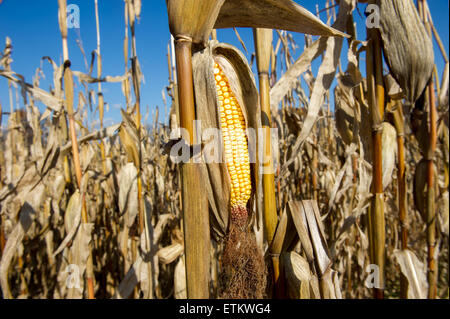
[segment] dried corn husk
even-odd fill
[[[225,0],[166,0],[169,19],[169,24],[170,32],[176,37],[182,37],[191,38],[194,43],[206,42],[213,28],[220,9],[222,6]]]
[[[165,264],[169,264],[176,260],[183,252],[183,245],[179,243],[174,243],[173,245],[167,246],[163,248],[158,251],[157,255],[160,261]]]
[[[119,192],[118,196],[119,214],[121,215],[125,215],[125,225],[128,229],[132,226],[135,220],[138,213],[138,208],[137,195],[138,191],[137,180],[137,169],[133,163],[127,163],[121,170],[118,176]]]
[[[44,199],[45,191],[45,187],[40,183],[32,192],[27,195],[27,199],[22,206],[19,215],[18,221],[9,235],[0,261],[0,283],[4,298],[11,298],[11,295],[8,280],[8,274],[11,262],[16,252],[24,237],[32,225],[37,214],[40,210],[40,207]]]
[[[395,250],[394,255],[399,265],[402,272],[408,280],[408,299],[427,299],[427,290],[428,288],[426,276],[426,267],[417,257],[412,251],[407,249],[405,250]]]
[[[184,254],[179,260],[175,268],[174,279],[174,297],[177,299],[185,299],[187,298],[186,285],[186,271],[185,267]]]
[[[306,258],[301,260],[291,252],[289,256],[283,256],[283,261],[288,281],[289,293],[296,298],[302,298],[307,295],[304,290],[303,283],[304,279],[309,281],[310,292],[311,296],[306,298],[319,298],[330,299],[342,298],[339,286],[339,282],[335,271],[331,269],[331,256],[326,243],[324,228],[320,215],[318,206],[316,201],[310,200],[288,202],[289,221],[292,221],[297,231],[301,246]],[[310,273],[309,278],[307,275],[310,268],[304,265],[314,265],[314,272],[317,277]],[[321,288],[321,294],[317,293],[319,283]]]
[[[66,232],[66,236],[59,246],[53,254],[53,258],[54,257],[64,250],[72,239],[73,239],[76,234],[81,221],[82,201],[80,193],[77,189],[72,195],[67,206],[66,211],[64,217],[64,223]]]
[[[380,9],[380,30],[383,42],[384,52],[387,62],[392,74],[405,93],[407,99],[410,103],[414,103],[422,93],[432,74],[434,63],[433,45],[428,33],[419,16],[413,1],[411,0],[395,0],[389,1],[377,0],[376,3]]]
[[[127,153],[128,161],[133,161],[136,167],[139,167],[139,151],[138,153],[139,145],[139,135],[134,121],[130,117],[130,115],[121,109],[121,113],[122,115],[123,121],[119,129],[119,135],[122,143]]]
[[[337,85],[334,92],[335,108],[335,114],[337,131],[339,132],[340,136],[345,144],[348,145],[352,142],[353,138],[353,125],[355,114],[353,107],[354,106],[348,102],[352,101],[349,97],[349,92],[345,90],[343,86]],[[360,117],[355,120],[360,121]]]
[[[439,211],[438,218],[440,229],[443,234],[449,235],[449,193],[450,192],[446,191],[441,195],[440,201],[439,199],[438,205]]]
[[[308,227],[306,219],[303,208],[300,202],[296,201],[288,201],[288,211],[291,216],[298,234],[302,248],[305,253],[308,262],[312,263],[314,259],[313,247],[308,231]]]
[[[427,194],[427,162],[424,158],[417,164],[414,176],[414,202],[417,210],[419,211],[423,221],[427,220],[426,216]],[[434,195],[437,201],[438,191],[438,187],[437,183],[434,183],[435,188],[434,191]],[[434,180],[437,181],[437,173],[435,168],[434,171]]]
[[[197,120],[201,121],[203,134],[207,128],[220,129],[220,118],[216,88],[213,72],[214,60],[218,62],[227,76],[231,87],[241,107],[248,128],[254,128],[256,133],[260,125],[260,110],[258,102],[258,95],[252,72],[244,56],[235,48],[226,44],[220,44],[212,40],[205,49],[194,54],[193,59],[193,71]],[[205,146],[203,154],[206,165],[201,165],[209,202],[212,212],[211,226],[215,235],[223,236],[228,226],[228,221],[230,190],[230,179],[223,155],[209,152]],[[250,154],[250,162],[257,160],[257,134],[252,134],[248,134],[248,147]],[[252,177],[252,186],[261,180],[254,174],[259,174],[255,162],[251,165]],[[222,146],[220,136],[213,136],[213,143],[219,142]],[[209,143],[208,138],[204,135],[204,143]],[[251,199],[249,206],[253,207]],[[260,185],[255,189],[258,191]]]
[[[70,252],[69,259],[71,265],[76,265],[79,272],[80,277],[83,278],[83,275],[86,269],[88,259],[90,252],[89,246],[92,238],[92,232],[94,228],[94,223],[81,223],[75,236],[72,245],[70,248]],[[68,290],[68,299],[83,298],[83,290],[74,287]]]
[[[334,93],[335,97],[335,106],[336,126],[339,133],[345,144],[349,146],[351,142],[356,142],[359,140],[354,138],[354,133],[358,134],[360,139],[363,143],[365,154],[369,154],[371,142],[370,120],[368,107],[365,100],[366,92],[365,82],[358,68],[359,53],[358,48],[359,41],[353,40],[348,51],[348,58],[349,64],[345,73],[340,73],[338,77],[338,84],[335,89]]]
[[[81,220],[81,207],[82,209],[81,200],[81,196],[78,190],[76,190],[69,200],[64,218],[64,222],[65,226],[66,234],[68,234],[72,231],[73,231],[74,226],[76,228]]]
[[[326,25],[310,12],[294,2],[290,0],[261,0],[256,2],[251,0],[216,0],[212,1],[198,0],[168,0],[167,4],[169,20],[169,27],[171,32],[175,37],[189,39],[196,43],[206,42],[213,28],[247,27],[262,28],[272,28],[281,29],[310,34],[328,36],[345,36],[345,34]]]
[[[338,273],[332,269],[328,269],[326,273],[320,278],[321,283],[322,295],[322,299],[342,299],[341,293],[339,285]]]
[[[404,93],[399,85],[396,81],[392,76],[391,74],[388,74],[384,76],[384,83],[386,90],[387,94],[391,100],[400,100],[404,98]]]
[[[288,292],[289,297],[295,299],[311,299],[310,290],[310,282],[312,278],[312,274],[307,260],[295,252],[287,252],[282,254],[282,263],[284,267]]]
[[[382,177],[383,189],[385,189],[389,186],[392,181],[393,176],[393,172],[395,167],[397,155],[397,146],[398,148],[397,139],[397,133],[394,127],[390,124],[384,121],[382,125]]]

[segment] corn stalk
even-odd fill
[[[209,252],[209,230],[208,213],[206,199],[198,182],[200,178],[198,166],[190,159],[188,163],[183,163],[181,167],[184,232],[186,263],[187,288],[188,298],[208,298],[209,294]],[[186,138],[188,145],[192,146],[194,142],[194,130],[193,125],[195,117],[195,109],[193,92],[192,71],[192,42],[182,37],[175,37],[175,45],[178,85],[179,108],[180,114],[180,126],[187,130],[188,137]]]
[[[98,0],[95,0],[95,8],[96,26],[97,44],[97,48],[96,52],[98,60],[97,61],[97,77],[101,79],[102,73],[102,60],[100,48],[100,27],[99,23],[98,4]],[[100,126],[100,130],[103,130],[104,110],[104,99],[102,91],[102,84],[99,80],[98,85],[98,104],[99,114]],[[107,171],[106,168],[106,162],[105,147],[102,139],[100,142],[100,148],[101,152],[103,172],[106,176]]]
[[[397,108],[393,114],[394,122],[397,133],[397,144],[398,148],[397,161],[397,187],[398,209],[400,227],[401,249],[405,251],[408,247],[407,215],[407,204],[406,181],[405,154],[404,139],[404,116],[401,102],[397,102]],[[407,278],[401,273],[400,290],[400,294],[401,298],[405,299],[407,298],[408,284]]]
[[[435,188],[434,172],[435,168],[434,162],[437,139],[437,112],[436,107],[433,76],[432,75],[426,89],[426,96],[428,100],[429,107],[428,144],[428,148],[425,153],[427,166],[427,190],[426,213],[427,237],[428,252],[427,257],[428,296],[429,299],[435,299],[437,294],[437,269],[435,257],[436,233]],[[428,5],[426,0],[419,0],[418,4],[419,8],[419,13],[424,23],[430,38],[432,38],[432,31],[427,13]]]
[[[378,30],[372,29],[367,29],[368,40],[366,68],[367,66],[367,77],[369,100],[369,105],[372,123],[372,150],[373,154],[372,167],[373,171],[372,190],[373,197],[369,213],[369,237],[371,262],[378,266],[379,275],[377,288],[374,288],[374,297],[378,299],[384,298],[383,290],[384,286],[385,250],[385,225],[382,170],[382,124],[384,112],[384,91],[382,75],[382,65],[381,40]]]
[[[261,122],[264,133],[263,158],[263,181],[264,223],[268,245],[270,247],[274,236],[277,225],[277,215],[275,194],[274,173],[272,152],[271,139],[271,130],[272,124],[270,104],[269,70],[273,31],[270,29],[258,29],[253,29],[259,80],[261,112]],[[273,271],[273,279],[276,286],[279,278],[279,255],[272,254]],[[271,253],[273,248],[269,248]]]
[[[180,127],[186,131],[182,136],[185,142],[192,149],[193,144],[199,142],[196,138],[194,131],[195,109],[193,84],[192,47],[193,42],[203,42],[210,34],[223,1],[185,1],[167,1],[170,30],[174,38],[178,87],[178,100]],[[187,298],[209,298],[209,283],[210,233],[207,201],[200,182],[200,168],[191,159],[186,163],[182,163],[180,168],[182,183],[182,201],[184,232],[184,243],[186,263]]]
[[[67,7],[66,0],[58,0],[59,6],[59,20],[63,46],[64,73],[65,101],[67,114],[69,118],[70,134],[76,179],[78,188],[82,194],[82,208],[81,212],[82,221],[85,225],[89,222],[86,208],[85,195],[81,188],[82,176],[77,138],[76,133],[73,104],[73,76],[70,68],[70,64],[67,37],[67,24],[66,15]],[[94,280],[92,254],[91,247],[89,246],[90,251],[86,267],[86,275],[88,294],[88,299],[94,299]]]

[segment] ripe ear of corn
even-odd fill
[[[253,226],[254,218],[248,218],[258,197],[253,194],[262,192],[258,168],[258,137],[257,130],[261,125],[257,91],[252,72],[242,53],[231,46],[211,41],[206,48],[195,53],[193,57],[193,71],[197,121],[201,121],[201,127],[218,129],[215,133],[215,147],[219,152],[213,155],[215,162],[206,161],[203,167],[202,175],[210,205],[212,234],[219,238],[224,237],[224,248],[221,257],[219,288],[219,298],[263,298],[266,286],[265,263],[261,248],[257,244]],[[257,201],[256,206],[257,216],[261,215],[261,201]],[[206,160],[211,154],[205,151],[203,155]],[[204,137],[203,142],[208,143],[211,141]],[[262,229],[260,216],[257,221]],[[247,127],[255,130],[246,132]]]
[[[246,123],[239,103],[229,85],[227,77],[218,63],[215,61],[214,70],[214,75],[218,99],[224,150],[224,156],[231,182],[230,204],[232,208],[232,215],[234,211],[244,212],[247,203],[250,198],[251,192],[251,180],[250,171],[249,154],[246,133],[245,134]]]
[[[218,239],[226,236],[229,228],[230,217],[232,211],[241,212],[241,216],[248,216],[244,212],[246,206],[253,208],[256,203],[256,212],[260,212],[262,204],[261,198],[255,195],[261,191],[261,182],[258,168],[258,137],[257,130],[261,125],[257,91],[253,74],[243,54],[232,46],[212,40],[202,51],[195,52],[192,58],[193,68],[194,87],[196,106],[196,119],[201,122],[201,128],[212,128],[216,129],[213,143],[217,143],[220,147],[214,147],[214,155],[207,151],[202,152],[206,160],[211,154],[214,160],[200,164],[210,208],[210,222],[212,234]],[[223,128],[220,110],[222,105],[225,115],[232,115],[232,119],[238,121],[229,124],[225,122]],[[217,75],[223,74],[226,80],[222,83],[222,77],[217,83],[214,71],[216,63],[219,67]],[[225,158],[225,148],[231,145],[230,161]],[[225,99],[230,106],[231,114],[227,114],[224,103]],[[232,135],[228,135],[228,125],[233,126]],[[203,142],[207,144],[211,141],[204,134]],[[236,158],[232,158],[233,150],[233,142],[236,149]],[[237,158],[238,154],[248,153],[245,157]],[[226,92],[222,91],[221,85],[226,85]],[[245,129],[250,129],[245,138]],[[261,223],[261,219],[257,217],[256,222]],[[237,143],[236,133],[240,136]],[[236,107],[233,114],[231,107]],[[228,140],[227,144],[220,143]],[[220,150],[218,155],[215,150]],[[235,179],[234,185],[231,178]]]

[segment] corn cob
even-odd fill
[[[242,223],[247,219],[247,213],[246,206],[252,192],[251,185],[251,177],[247,139],[245,134],[246,124],[240,105],[229,85],[228,79],[219,64],[215,62],[214,69],[214,75],[216,86],[224,148],[225,160],[231,181],[230,203],[231,209],[231,218]]]

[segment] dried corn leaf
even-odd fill
[[[334,91],[335,110],[336,126],[338,132],[343,141],[346,145],[350,145],[353,140],[353,124],[355,120],[360,122],[360,118],[355,118],[354,105],[350,104],[352,100],[352,96],[350,91],[345,90],[345,87],[341,85],[337,85]]]
[[[114,299],[125,299],[129,298],[139,281],[141,276],[140,271],[140,267],[143,262],[142,258],[139,256],[137,260],[133,264],[131,268],[128,271],[124,278],[120,283],[115,295],[114,294]]]
[[[443,106],[448,105],[449,101],[449,62],[447,62],[444,68],[444,71],[442,76],[441,83],[440,93],[438,101],[440,106]]]
[[[334,286],[334,282],[332,276],[332,270],[328,269],[322,276],[320,279],[321,290],[322,292],[322,299],[336,299],[336,291]]]
[[[326,38],[322,38],[315,41],[312,45],[305,49],[301,55],[294,64],[290,66],[288,70],[287,70],[270,90],[270,103],[272,108],[276,109],[283,98],[289,91],[295,88],[298,84],[300,75],[306,71],[310,66],[312,61],[313,61],[322,54],[326,47],[327,40]]]
[[[153,241],[154,243],[158,243],[163,233],[165,226],[175,217],[171,214],[163,214],[158,216],[159,219],[158,222],[154,228],[153,237]]]
[[[246,54],[248,54],[247,47],[246,49],[245,43],[242,39],[237,29],[234,26],[233,30],[234,29],[236,36],[238,39]]]
[[[296,155],[299,151],[301,146],[310,133],[318,117],[320,109],[323,103],[325,95],[334,80],[334,76],[340,57],[343,39],[339,38],[329,37],[327,41],[325,54],[313,87],[310,101],[308,107],[307,115],[304,121],[302,129],[294,145],[292,153]],[[343,0],[340,4],[338,17],[335,23],[335,27],[341,30],[345,30],[347,21],[354,8],[354,3],[350,0]],[[284,164],[283,172],[294,160],[294,156]]]
[[[86,135],[77,140],[79,145],[83,143],[93,140],[102,139],[106,137],[110,137],[114,136],[115,132],[119,129],[121,124],[117,124],[110,126],[101,130],[98,130],[92,133]],[[61,149],[61,155],[66,155],[70,152],[72,145],[71,147],[71,142],[66,143]]]
[[[290,214],[295,225],[298,235],[300,239],[301,245],[306,255],[308,262],[312,263],[314,259],[314,255],[312,244],[309,235],[307,227],[307,222],[303,207],[299,201],[289,201],[287,206]]]
[[[314,250],[315,260],[318,266],[318,271],[323,275],[328,270],[331,265],[331,260],[326,241],[326,239],[322,223],[319,213],[319,209],[316,201],[310,200],[305,200],[301,202],[305,214],[311,241]]]
[[[388,95],[390,99],[396,100],[400,100],[404,98],[404,94],[401,88],[391,74],[388,74],[384,76],[384,84],[386,89],[387,95]]]
[[[184,254],[183,257],[179,259],[179,260],[175,268],[174,277],[174,297],[177,299],[186,299],[187,297],[186,284],[186,273],[185,269]]]
[[[135,123],[131,118],[130,115],[121,109],[122,116],[123,120],[121,125],[119,129],[119,136],[123,146],[125,148],[128,159],[128,161],[132,161],[136,167],[140,167],[139,153],[138,149],[140,141],[137,129]]]
[[[441,197],[438,202],[438,206],[439,210],[438,218],[440,229],[443,234],[449,235],[449,193],[450,192],[446,191],[441,195]]]
[[[336,299],[343,299],[342,294],[340,287],[339,274],[338,272],[333,270],[332,273],[332,278],[335,290],[335,293]]]
[[[427,282],[426,271],[426,267],[417,257],[412,251],[407,249],[405,250],[394,250],[394,256],[400,266],[402,272],[408,280],[408,299],[426,299],[428,287]]]
[[[0,283],[4,298],[12,298],[8,282],[9,268],[11,262],[15,254],[25,235],[30,228],[38,212],[40,211],[40,207],[43,201],[45,192],[45,187],[41,184],[34,189],[31,193],[27,195],[27,199],[22,206],[19,215],[19,219],[12,232],[9,234],[8,239],[3,250],[2,257],[0,263]]]
[[[134,12],[136,16],[139,19],[140,18],[141,10],[142,3],[141,0],[133,0]]]
[[[414,203],[417,210],[418,210],[423,221],[427,220],[426,214],[427,196],[427,189],[428,191],[427,182],[427,161],[423,159],[416,165],[416,169],[414,175],[414,181],[413,186],[414,192]],[[437,201],[438,191],[438,187],[437,183],[434,183],[435,188],[434,191],[434,195]],[[435,164],[434,167],[434,180],[437,181],[437,174]]]
[[[126,299],[130,297],[134,290],[137,284],[140,283],[141,289],[144,293],[144,298],[153,298],[153,294],[154,280],[152,270],[152,264],[155,260],[151,261],[152,255],[147,263],[143,260],[143,256],[139,255],[136,260],[127,272],[124,278],[120,283],[118,288],[113,298],[116,299]],[[145,257],[146,259],[149,257]]]
[[[125,80],[124,79],[128,78],[129,74],[126,74],[118,76],[108,76],[101,78],[95,78],[90,76],[90,75],[77,71],[73,71],[73,75],[77,77],[80,82],[84,82],[89,84],[96,83],[102,83],[106,82],[113,83],[123,82]],[[100,101],[100,97],[99,95],[99,99]]]
[[[95,151],[94,150],[90,144],[87,144],[80,146],[80,163],[83,175],[85,173],[91,163],[91,162],[95,155]]]
[[[321,299],[320,288],[319,280],[316,275],[312,275],[311,277],[310,284],[310,298],[313,299]]]
[[[32,165],[23,172],[18,175],[18,177],[13,180],[5,179],[9,183],[3,187],[0,191],[0,201],[2,201],[15,192],[18,194],[17,199],[18,197],[22,205],[27,196],[28,192],[40,181],[40,178],[36,166]]]
[[[275,233],[271,244],[270,249],[271,254],[278,255],[282,253],[285,249],[292,241],[295,233],[293,232],[294,226],[292,220],[291,215],[286,212],[286,210],[283,210],[275,231]]]
[[[66,231],[66,235],[64,239],[52,256],[54,257],[62,251],[65,250],[64,249],[72,239],[76,233],[81,221],[81,208],[82,210],[81,195],[77,189],[71,197],[67,206],[66,211],[64,217],[64,222]]]
[[[248,27],[274,29],[279,29],[316,35],[329,36],[345,36],[345,34],[326,25],[310,12],[293,1],[289,0],[261,0],[257,1],[249,0],[226,0],[222,7],[213,28]]]
[[[351,166],[351,156],[356,150],[356,146],[355,144],[351,144],[348,148],[346,154],[347,155],[346,160],[343,166],[342,166],[335,179],[335,182],[332,189],[330,198],[328,204],[328,210],[327,215],[331,212],[334,207],[335,203],[335,199],[338,191],[343,179],[346,172]]]
[[[160,249],[157,254],[158,257],[160,261],[164,264],[169,264],[176,260],[183,252],[184,250],[183,245],[179,243],[175,243],[173,244]]]
[[[60,149],[58,145],[54,144],[49,144],[46,150],[45,155],[40,165],[40,171],[39,173],[41,177],[45,176],[49,171],[51,168],[55,167],[60,155]]]
[[[83,275],[86,269],[86,265],[90,252],[89,246],[92,236],[92,232],[94,228],[94,224],[90,223],[82,223],[78,229],[72,245],[70,249],[70,256],[71,264],[77,266],[78,274],[83,279]],[[74,287],[69,289],[68,294],[68,298],[73,299],[79,299],[84,297],[81,290]]]
[[[140,290],[142,291],[144,300],[145,299],[152,299],[154,298],[153,289],[154,284],[153,280],[153,276],[157,275],[156,270],[153,274],[152,267],[153,269],[152,262],[142,262],[140,265],[139,271],[140,275],[139,282]]]
[[[125,223],[126,227],[130,228],[133,224],[138,212],[138,206],[137,195],[138,191],[137,186],[137,169],[133,163],[127,163],[121,170],[118,176],[119,192],[118,205],[119,203],[119,212],[121,215],[125,215]]]
[[[10,71],[0,70],[0,75],[12,81],[21,85],[23,92],[29,92],[36,99],[40,101],[49,108],[55,111],[60,111],[63,100],[54,96],[47,92],[43,90],[28,83],[24,82],[23,76],[14,72]]]

